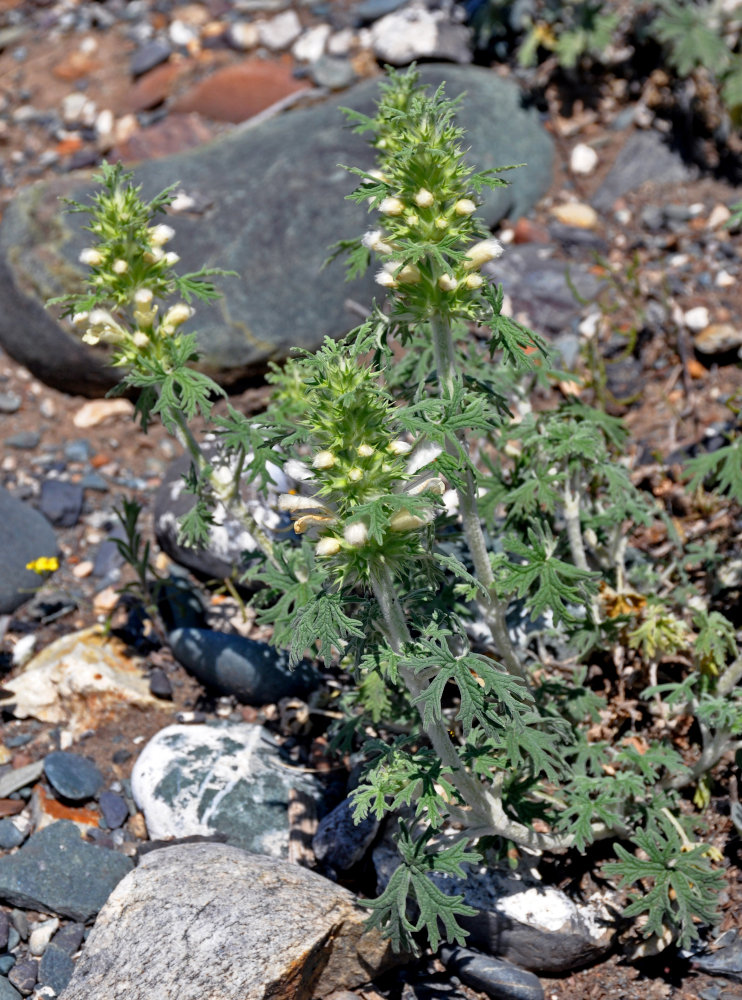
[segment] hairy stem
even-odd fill
[[[570,474],[568,469],[565,476],[563,496],[563,511],[568,541],[573,562],[578,569],[589,572],[589,567],[585,550],[580,517],[580,499],[579,486],[575,482],[574,489],[570,478]],[[597,598],[593,595],[590,599],[590,608],[594,623],[598,625],[601,621],[601,617]]]
[[[466,467],[465,488],[457,490],[464,534],[477,578],[487,591],[487,601],[478,601],[480,610],[492,634],[503,662],[509,673],[525,680],[527,676],[525,669],[516,653],[507,630],[506,607],[497,597],[495,591],[495,581],[481,524],[477,501],[476,485],[471,467]],[[441,386],[441,392],[450,398],[459,376],[456,367],[454,343],[450,326],[441,316],[435,316],[430,320],[435,360]],[[463,447],[468,448],[463,433],[459,439]]]

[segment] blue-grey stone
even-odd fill
[[[670,139],[653,130],[635,132],[629,136],[615,160],[611,169],[592,199],[594,207],[600,211],[608,211],[618,198],[638,188],[647,181],[659,182],[663,184],[685,183],[694,178],[694,170],[684,162],[678,151],[672,148]]]
[[[69,461],[81,463],[87,462],[94,451],[88,439],[76,439],[65,444],[64,452],[65,458]]]
[[[533,973],[522,970],[511,964],[465,948],[444,946],[439,954],[447,969],[459,977],[463,983],[474,989],[485,993],[493,1000],[544,1000],[544,991],[539,980]]]
[[[25,430],[16,433],[5,438],[5,442],[6,446],[20,450],[32,450],[36,448],[40,442],[41,438],[41,432],[34,430]]]
[[[366,207],[345,199],[357,181],[337,164],[371,168],[374,154],[364,139],[349,128],[340,105],[373,114],[379,80],[366,80],[321,105],[296,109],[248,128],[238,128],[203,147],[138,165],[135,177],[148,198],[177,179],[186,193],[210,206],[202,213],[183,212],[171,218],[177,234],[170,247],[180,254],[183,272],[205,265],[236,269],[245,279],[223,281],[224,299],[198,306],[194,322],[202,354],[200,367],[226,383],[265,368],[267,360],[285,356],[292,347],[316,348],[326,335],[339,336],[358,323],[357,312],[348,309],[348,299],[368,306],[379,291],[371,269],[364,277],[345,284],[341,262],[321,270],[329,247],[339,240],[359,236],[374,222]],[[42,306],[49,296],[80,290],[83,273],[78,253],[90,241],[83,215],[61,215],[59,196],[87,200],[92,191],[89,179],[59,177],[20,191],[4,212],[0,229],[0,345],[44,381],[71,392],[101,393],[120,379],[120,370],[106,367],[105,353],[82,344]],[[525,108],[518,85],[482,67],[430,63],[420,68],[423,81],[435,87],[445,79],[450,98],[466,92],[459,115],[471,163],[482,169],[524,162],[527,166],[503,175],[510,185],[485,192],[481,216],[489,226],[503,218],[523,216],[552,184],[553,144],[534,109]]]
[[[292,669],[288,666],[288,654],[264,643],[235,634],[229,634],[206,629],[177,629],[169,634],[168,639],[174,656],[182,666],[208,688],[223,695],[233,695],[242,703],[256,705],[271,703],[288,696],[305,696],[319,684],[319,675],[305,660]]]
[[[0,952],[5,950],[7,948],[10,926],[10,919],[6,911],[0,911]]]
[[[15,956],[11,954],[0,955],[0,976],[7,976],[8,973],[12,968],[16,960]]]
[[[38,968],[38,960],[31,958],[26,958],[16,962],[8,975],[8,979],[13,986],[18,989],[21,994],[28,995],[33,989],[37,982]]]
[[[21,994],[13,987],[5,976],[0,976],[0,1000],[21,1000]]]
[[[132,76],[136,77],[145,73],[166,61],[170,56],[172,49],[168,43],[160,40],[153,40],[140,45],[134,52],[130,61],[130,71]]]
[[[79,923],[71,923],[61,926],[52,939],[51,943],[56,947],[71,955],[78,950],[83,939],[85,929],[83,924]]]
[[[371,813],[358,823],[354,822],[350,799],[346,798],[320,821],[312,843],[312,848],[316,858],[327,868],[339,872],[347,871],[360,861],[373,840],[379,828],[379,821]]]
[[[51,912],[82,921],[88,920],[98,912],[117,883],[133,866],[132,860],[119,853],[83,842],[75,823],[61,819],[33,835],[16,854],[0,858],[0,898],[15,905],[45,912]]]
[[[319,797],[319,786],[310,775],[284,761],[269,732],[259,725],[242,723],[222,725],[172,725],[158,732],[142,751],[134,766],[131,779],[134,800],[144,814],[150,839],[163,839],[219,833],[225,836],[229,843],[249,851],[285,858],[288,848],[288,827],[287,810],[291,788]]]
[[[203,601],[199,593],[189,581],[181,576],[172,575],[158,588],[156,597],[158,610],[166,630],[171,631],[180,628],[204,628],[207,624],[207,616]]]
[[[75,801],[83,801],[93,798],[103,785],[103,777],[96,765],[85,757],[66,751],[56,751],[47,755],[44,760],[44,771],[47,778],[57,792],[65,798]]]
[[[71,979],[75,964],[70,954],[55,944],[51,942],[45,950],[41,958],[38,971],[38,982],[42,985],[51,986],[55,993],[60,994],[66,987]]]
[[[106,790],[101,793],[99,800],[99,806],[106,824],[109,829],[116,829],[123,825],[129,814],[128,807],[124,798],[113,791]]]
[[[339,90],[347,88],[356,80],[357,75],[349,59],[343,58],[324,55],[310,65],[309,69],[312,80],[319,86],[327,87],[332,90]]]
[[[20,408],[22,403],[22,399],[18,394],[11,392],[0,392],[0,413],[11,414],[17,412]]]
[[[58,549],[55,533],[46,518],[33,508],[12,496],[8,491],[0,486],[0,564],[2,568],[0,575],[0,614],[10,613],[36,593],[41,581],[38,574],[25,568],[28,563],[42,556],[56,556]]]
[[[82,509],[84,497],[84,492],[81,484],[55,479],[47,479],[42,483],[39,504],[39,508],[52,524],[59,527],[72,527],[78,522]]]
[[[396,10],[404,4],[407,0],[361,0],[361,2],[355,5],[353,9],[353,13],[359,21],[374,21]]]
[[[108,492],[110,488],[109,484],[104,477],[94,471],[92,471],[85,474],[80,481],[80,485],[83,490],[88,489],[98,492]]]

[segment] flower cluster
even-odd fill
[[[48,573],[53,573],[59,569],[59,559],[56,557],[39,557],[26,564],[26,569],[41,575]]]

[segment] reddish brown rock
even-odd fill
[[[308,82],[295,79],[292,75],[293,62],[288,55],[275,60],[267,60],[251,57],[238,64],[221,69],[183,94],[174,104],[173,109],[179,112],[197,112],[211,119],[236,123],[249,119],[288,95],[308,88]]]
[[[181,74],[182,70],[180,65],[176,62],[168,61],[143,74],[131,88],[129,99],[129,110],[136,112],[150,109],[164,102],[170,95],[175,82]]]
[[[156,159],[181,152],[209,141],[215,134],[198,114],[174,114],[169,115],[161,121],[132,135],[125,141],[116,145],[111,154],[111,160],[129,162]]]
[[[54,66],[52,73],[57,79],[65,81],[75,81],[83,78],[93,72],[101,69],[103,65],[99,59],[90,54],[78,50],[70,53]]]
[[[518,219],[513,228],[514,235],[513,239],[516,244],[531,243],[542,243],[546,244],[551,242],[549,231],[545,226],[524,217]]]

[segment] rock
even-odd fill
[[[699,306],[686,311],[683,316],[683,320],[686,326],[692,331],[697,333],[703,331],[709,326],[710,320],[709,310],[704,306]]]
[[[187,547],[178,543],[179,521],[193,506],[196,497],[186,491],[183,477],[191,466],[189,456],[182,456],[169,466],[155,497],[154,512],[154,530],[159,547],[178,563],[207,578],[222,579],[237,576],[246,568],[246,556],[259,551],[258,543],[242,523],[229,516],[221,503],[213,511],[213,523],[208,530],[208,544],[203,547]],[[241,495],[250,513],[272,540],[286,537],[291,522],[277,511],[277,496],[289,490],[289,482],[278,467],[270,465],[269,471],[275,485],[261,495],[253,483],[243,483]],[[204,450],[211,456],[208,444]]]
[[[221,833],[235,846],[277,857],[286,856],[289,836],[287,813],[290,789],[295,788],[314,795],[318,794],[314,779],[284,763],[269,733],[258,724],[220,725],[174,725],[161,730],[145,747],[136,762],[132,774],[132,791],[136,804],[144,814],[150,839]]]
[[[82,487],[78,484],[55,479],[47,479],[42,482],[39,506],[40,510],[52,524],[58,527],[72,527],[78,522],[82,509],[84,494]]]
[[[3,976],[0,976],[0,1000],[21,1000],[21,995],[10,983],[8,979]]]
[[[312,841],[312,848],[316,859],[329,869],[339,872],[347,871],[361,860],[377,833],[380,823],[371,813],[357,825],[354,821],[350,806],[350,800],[346,798],[320,821],[315,835]]]
[[[8,944],[10,925],[10,919],[6,911],[0,909],[0,952],[5,951]]]
[[[352,134],[339,110],[339,104],[372,114],[379,81],[368,80],[321,106],[297,109],[247,129],[237,130],[197,150],[140,165],[135,178],[148,198],[178,178],[185,193],[209,206],[201,212],[183,211],[172,219],[177,234],[172,247],[181,255],[183,272],[205,265],[236,269],[248,279],[224,281],[225,299],[199,306],[194,324],[204,356],[200,367],[226,382],[263,368],[268,358],[284,357],[292,346],[316,348],[325,335],[339,335],[358,322],[346,306],[347,299],[369,304],[375,294],[372,273],[346,285],[339,264],[320,271],[330,244],[362,233],[370,222],[365,208],[345,199],[355,182],[337,163],[371,167],[373,156],[362,137]],[[82,270],[76,259],[88,240],[80,215],[60,215],[59,196],[87,199],[91,190],[81,178],[58,178],[20,191],[4,212],[0,232],[0,344],[43,381],[75,393],[102,394],[121,374],[105,367],[105,356],[71,337],[42,306],[48,296],[80,289]],[[507,216],[522,216],[551,185],[553,146],[535,110],[523,110],[519,88],[483,67],[426,65],[420,68],[423,81],[436,86],[444,78],[450,98],[467,91],[458,120],[469,130],[465,143],[472,146],[471,161],[480,169],[525,161],[529,167],[507,173],[510,186],[486,193],[482,216],[488,226]],[[236,82],[229,88],[235,93],[248,89]],[[290,275],[291,295],[285,294]]]
[[[173,110],[183,113],[194,112],[217,121],[238,123],[249,119],[292,94],[307,89],[307,82],[294,78],[292,62],[288,55],[279,59],[267,60],[252,56],[237,64],[219,69],[187,91],[173,103]]]
[[[113,636],[106,636],[99,627],[94,627],[63,636],[34,657],[15,678],[2,684],[12,697],[13,713],[17,718],[33,717],[54,724],[63,724],[76,736],[89,729],[96,729],[105,722],[113,720],[123,706],[132,706],[143,709],[156,706],[158,702],[149,694],[147,682],[142,674],[136,659],[129,654],[124,643]]]
[[[301,867],[245,852],[227,845],[208,843],[175,846],[150,852],[110,897],[88,938],[63,1000],[175,1000],[263,1000],[285,998],[308,1000],[366,982],[396,960],[377,931],[363,932],[367,913],[358,906],[352,893]]]
[[[0,575],[0,614],[11,613],[35,593],[41,581],[39,575],[25,567],[28,563],[42,556],[56,556],[58,549],[55,533],[45,517],[28,505],[17,499],[0,486],[0,564],[2,568]]]
[[[493,1000],[544,1000],[544,991],[536,976],[515,966],[461,947],[452,948],[443,946],[440,956],[446,967],[471,988],[485,993]]]
[[[713,230],[718,229],[726,225],[731,216],[731,211],[724,203],[717,203],[710,212],[706,224],[708,229]]]
[[[60,928],[52,940],[51,944],[68,954],[73,955],[79,948],[84,936],[85,926],[80,923],[69,923]]]
[[[667,185],[687,182],[693,178],[693,171],[686,165],[681,157],[657,131],[638,132],[631,134],[616,158],[610,171],[592,199],[593,206],[600,212],[609,211],[618,198],[650,181]]]
[[[208,142],[213,136],[213,131],[198,114],[185,114],[169,113],[167,117],[140,131],[135,132],[124,139],[119,140],[109,156],[112,161],[119,159],[127,163],[158,158],[179,153]]]
[[[353,7],[353,12],[356,18],[362,22],[373,22],[395,11],[399,8],[403,6],[406,0],[362,0]]]
[[[177,81],[183,73],[183,65],[175,62],[166,62],[140,76],[127,95],[127,110],[131,112],[140,112],[155,108],[162,104],[171,94]]]
[[[202,628],[207,626],[207,617],[202,598],[197,590],[184,577],[171,574],[158,589],[156,597],[158,610],[167,631],[171,631],[177,628]]]
[[[718,948],[705,954],[694,955],[692,959],[693,966],[710,975],[722,975],[742,983],[742,939],[735,930],[735,933],[727,932],[723,937]]]
[[[11,414],[17,412],[20,408],[22,403],[22,399],[17,393],[9,392],[0,392],[0,413]]]
[[[326,87],[331,90],[340,90],[349,87],[355,80],[357,76],[352,64],[349,60],[328,55],[317,59],[310,68],[310,74],[313,81],[319,86]]]
[[[302,28],[297,14],[292,8],[278,14],[269,20],[257,22],[259,42],[272,51],[279,51],[287,48],[300,36]]]
[[[431,878],[437,887],[449,895],[462,894],[464,902],[478,910],[477,916],[459,918],[461,924],[469,933],[467,943],[493,957],[497,957],[531,972],[557,975],[597,961],[612,946],[615,929],[605,907],[596,901],[577,905],[558,889],[535,881],[529,881],[493,868],[482,867],[470,872],[466,879],[435,875]],[[396,850],[383,841],[372,853],[378,880],[378,892],[382,891],[399,862]]]
[[[461,63],[471,62],[470,29],[461,23],[453,22],[445,11],[440,9],[431,10],[420,0],[414,0],[403,8],[395,10],[375,22],[371,28],[371,42],[374,54],[379,60],[397,66],[403,66],[421,58],[445,59]]]
[[[114,887],[132,867],[132,860],[119,853],[83,842],[73,822],[59,821],[34,834],[16,854],[0,858],[0,898],[15,905],[46,912],[51,912],[82,921],[88,920],[98,912]]]
[[[587,204],[576,202],[568,202],[561,205],[555,206],[551,211],[553,216],[561,223],[567,226],[583,229],[594,229],[598,224],[598,216],[595,210]]]
[[[23,995],[27,995],[31,993],[37,981],[38,963],[35,959],[26,959],[16,962],[8,975],[8,979],[13,986]]]
[[[149,681],[149,689],[151,694],[157,698],[167,700],[172,700],[173,694],[172,684],[164,670],[160,668],[155,668],[150,672]]]
[[[582,143],[578,143],[572,150],[570,156],[570,170],[574,173],[582,175],[589,175],[594,171],[598,163],[598,155],[594,148]]]
[[[39,957],[43,954],[49,943],[52,937],[59,927],[59,919],[55,917],[36,924],[30,934],[28,944],[31,956]]]
[[[174,656],[182,666],[208,688],[222,695],[234,695],[242,704],[261,705],[277,702],[280,698],[294,696],[304,697],[319,684],[319,676],[305,660],[292,669],[288,666],[288,654],[264,643],[235,634],[229,634],[206,629],[176,629],[168,635],[168,640]]]
[[[56,751],[47,755],[44,760],[45,775],[56,791],[63,797],[76,802],[85,801],[94,797],[103,785],[103,777],[97,766],[91,761],[77,754],[66,751]]]
[[[133,77],[137,77],[153,69],[168,60],[172,51],[171,46],[166,42],[159,40],[152,40],[141,45],[134,51],[130,63],[130,72]]]
[[[237,21],[231,24],[227,31],[227,40],[232,47],[240,51],[244,51],[256,47],[259,42],[259,35],[257,26],[253,22]]]
[[[112,417],[124,416],[131,419],[134,413],[134,406],[129,400],[120,398],[93,400],[82,405],[73,418],[73,423],[76,428],[87,429],[97,426]]]
[[[75,966],[75,962],[69,953],[53,943],[46,948],[39,964],[38,975],[38,982],[42,985],[51,987],[59,995],[68,985],[72,976]]]
[[[21,450],[32,450],[36,448],[40,442],[41,438],[40,432],[31,430],[20,431],[6,438],[5,443],[7,446]]]
[[[318,24],[304,32],[297,40],[292,47],[292,54],[294,58],[300,61],[314,63],[323,55],[331,30],[330,25],[326,24]]]
[[[110,790],[104,790],[99,797],[99,804],[101,812],[106,824],[109,829],[116,829],[122,826],[127,819],[129,814],[128,807],[124,798],[120,795]]]
[[[742,328],[738,328],[728,323],[714,323],[706,327],[693,338],[694,346],[700,353],[708,355],[721,354],[742,347]]]

